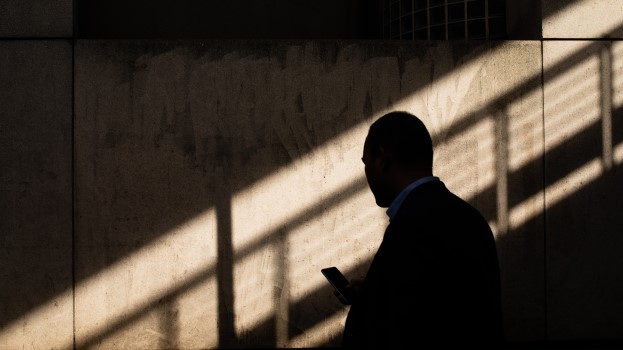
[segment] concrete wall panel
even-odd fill
[[[543,266],[541,176],[540,44],[536,43],[431,43],[427,44],[306,42],[128,42],[80,41],[76,49],[76,340],[79,348],[153,347],[193,348],[279,346],[312,347],[338,344],[346,310],[335,300],[319,269],[334,264],[350,276],[364,274],[386,226],[383,210],[376,207],[367,187],[360,159],[368,124],[386,111],[403,108],[420,116],[431,129],[438,149],[435,170],[452,189],[481,209],[494,227],[500,250],[508,334],[511,339],[537,339],[543,335]]]
[[[620,213],[621,183],[621,157],[623,146],[623,123],[621,105],[622,50],[620,44],[611,41],[544,42],[545,124],[546,166],[545,170],[547,221],[547,282],[548,333],[552,339],[607,339],[623,337],[623,324],[620,316],[623,311],[623,304],[620,297],[623,292],[623,278],[620,271],[623,261],[620,251],[623,241],[620,229],[623,225]]]
[[[543,38],[623,38],[623,2],[616,0],[542,0],[542,7],[543,16],[542,31]]]
[[[71,346],[73,336],[72,271],[71,136],[72,100],[71,43],[63,41],[5,41],[0,44],[0,168],[0,267],[0,349],[11,349],[27,347],[44,348],[50,343]]]
[[[56,0],[52,1],[30,0],[3,0],[0,4],[0,37],[68,37],[72,36],[73,30],[73,0]]]

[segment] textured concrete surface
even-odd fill
[[[51,1],[29,0],[3,0],[0,3],[0,37],[70,37],[73,32],[73,0],[57,0]]]
[[[71,344],[73,333],[73,320],[71,300],[72,259],[71,148],[71,82],[71,43],[63,41],[5,41],[0,43],[0,175],[0,286],[0,349],[45,348],[50,344]],[[42,308],[46,304],[52,307]]]
[[[574,346],[576,340],[620,339],[623,283],[621,276],[621,169],[623,162],[623,45],[615,41],[444,42],[248,41],[78,41],[75,48],[74,93],[72,97],[72,46],[68,41],[0,41],[0,47],[0,269],[0,348],[72,348],[75,335],[77,348],[122,349],[248,347],[324,347],[338,344],[347,309],[336,301],[319,269],[335,264],[349,277],[364,274],[383,233],[387,219],[367,189],[360,159],[368,124],[388,110],[403,109],[420,116],[431,130],[436,147],[435,172],[455,192],[482,210],[494,230],[500,255],[506,336],[519,344],[538,344],[546,337]],[[550,2],[543,18],[548,18],[585,2]],[[72,242],[72,191],[75,210]]]
[[[622,108],[623,48],[619,42],[574,41],[570,42],[544,42],[545,84],[545,101],[546,189],[545,193],[547,214],[547,282],[548,332],[552,339],[606,339],[622,337],[623,321],[620,316],[623,311],[623,276],[619,268],[623,265],[623,257],[620,253],[623,246],[621,207],[620,201],[623,191],[621,186],[623,157],[623,115]]]
[[[537,339],[543,335],[543,250],[541,178],[542,139],[539,42],[430,44],[305,42],[128,42],[80,41],[76,49],[76,341],[79,348],[106,348],[295,346],[300,347],[328,346],[338,344],[346,310],[335,300],[319,270],[335,264],[349,276],[364,274],[387,223],[382,209],[376,208],[367,188],[360,158],[367,127],[374,119],[390,109],[406,109],[420,116],[432,131],[437,149],[435,171],[451,188],[481,209],[494,227],[500,250],[508,333],[512,339]]]
[[[542,9],[543,15],[542,32],[543,38],[557,38],[561,39],[568,38],[623,38],[623,2],[616,0],[542,0]]]

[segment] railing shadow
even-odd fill
[[[275,166],[262,161],[261,152],[242,135],[237,139],[218,138],[194,140],[192,125],[179,116],[153,140],[143,135],[142,127],[149,131],[160,126],[146,124],[148,120],[136,112],[142,102],[135,92],[140,92],[150,60],[156,66],[159,58],[168,59],[167,53],[180,49],[194,58],[209,55],[203,61],[225,56],[236,51],[238,56],[229,61],[233,67],[238,64],[243,68],[231,70],[237,74],[244,74],[245,57],[265,58],[275,53],[281,66],[288,60],[302,60],[304,48],[286,57],[286,49],[301,42],[270,43],[276,47],[267,53],[264,42],[224,41],[205,41],[195,46],[196,41],[151,41],[138,44],[131,41],[78,41],[76,51],[76,85],[76,170],[75,196],[76,208],[75,264],[77,285],[154,241],[165,233],[209,208],[217,208],[222,232],[227,230],[228,205],[219,191],[234,193],[245,189],[265,177],[287,167],[317,147],[330,143],[333,138],[369,119],[388,102],[399,98],[382,91],[377,94],[370,92],[378,89],[370,78],[356,83],[357,91],[348,103],[358,107],[340,112],[340,123],[331,122],[330,128],[311,126],[319,131],[305,141],[285,146],[278,144],[287,136],[270,133],[273,143],[264,147],[265,152],[279,155],[281,163]],[[397,42],[373,47],[367,57],[358,57],[358,51],[343,50],[344,42],[325,41],[323,52],[316,52],[318,63],[357,60],[362,62],[358,68],[364,74],[372,68],[360,66],[369,58],[391,56],[404,44]],[[7,308],[0,322],[0,327],[4,327],[62,293],[71,290],[72,286],[55,280],[54,288],[41,290],[29,300],[30,309]],[[234,152],[248,155],[248,165],[234,164],[227,184],[216,185],[212,178],[205,178],[205,173],[214,172],[216,166],[198,158],[214,158]],[[97,78],[108,59],[124,63],[119,78],[119,90],[104,85],[97,96],[87,95],[88,84]],[[465,64],[499,44],[485,43],[479,46],[457,45],[456,55]],[[302,102],[315,96],[286,96],[285,108],[294,115],[302,112]],[[24,285],[6,285],[0,292],[0,297],[9,301]],[[205,127],[234,132],[224,119],[214,125],[196,124]],[[224,281],[233,262],[220,261]],[[187,87],[181,87],[174,92],[188,99],[193,97]],[[109,120],[88,120],[91,113],[106,116]],[[159,112],[170,106],[150,106],[145,111]],[[221,101],[235,107],[244,103],[243,97],[238,101]],[[440,69],[436,72],[439,79],[453,71]],[[296,130],[310,131],[303,125],[290,125]],[[181,155],[167,153],[172,148],[183,150]],[[411,88],[422,89],[424,82],[417,81]],[[92,226],[101,219],[108,223],[103,227]],[[424,43],[422,53],[436,43]],[[221,249],[227,250],[227,240],[222,238]],[[312,81],[294,81],[289,83],[313,84]],[[279,119],[274,122],[297,123],[291,120]],[[251,128],[240,132],[253,132],[253,121],[249,121]],[[103,254],[86,254],[94,248]],[[78,63],[82,56],[88,64],[82,66]],[[170,164],[182,165],[179,170],[173,169]],[[33,288],[43,283],[33,280]],[[93,52],[85,58],[80,52]],[[122,231],[132,231],[131,237]],[[167,124],[166,120],[153,122]],[[90,137],[98,131],[100,136]],[[193,62],[178,62],[182,65]],[[125,146],[125,153],[119,150]]]
[[[601,121],[586,126],[571,140],[547,150],[545,154],[532,160],[519,169],[509,172],[508,178],[509,207],[514,207],[529,197],[539,193],[593,159],[602,156],[601,142],[602,126]],[[290,320],[298,320],[304,317],[305,323],[289,322],[287,331],[289,339],[299,335],[341,310],[343,306],[336,301],[326,288],[313,290],[304,298],[293,303],[288,307]],[[606,203],[612,203],[623,194],[622,188],[618,185],[622,166],[618,165],[605,172],[593,182],[586,184],[564,200],[547,208],[549,218],[562,215],[567,215],[570,205],[597,196]],[[367,186],[363,177],[356,182],[338,191],[332,196],[303,212],[275,230],[259,235],[263,237],[286,235],[301,225],[326,211],[339,206],[350,197],[362,191],[367,191]],[[222,335],[222,347],[278,347],[275,337],[277,320],[269,318],[259,324],[241,338],[237,337],[232,327]],[[622,227],[621,216],[617,215],[617,208],[606,208],[595,213],[597,221],[608,221],[607,225],[599,228],[599,232],[605,236],[604,245],[609,245],[617,234],[616,227]],[[495,202],[497,187],[494,183],[469,200],[486,215],[489,220],[496,220]],[[78,345],[89,347],[143,316],[160,303],[155,303],[119,323],[112,325],[104,332]],[[497,243],[503,249],[508,246],[507,239],[511,239],[510,245],[515,243],[514,233],[543,225],[545,218],[545,212],[539,212],[519,227],[498,238]],[[602,45],[589,45],[589,52],[584,51],[575,55],[556,66],[548,77],[552,78],[558,74],[562,74],[592,54],[600,52]],[[512,96],[521,96],[534,89],[540,89],[540,79],[535,78],[526,82],[506,96],[496,99],[488,108],[502,108],[512,100]],[[183,285],[157,300],[173,299],[215,274],[215,270],[207,270]],[[612,126],[613,144],[623,143],[623,109],[613,110]],[[449,134],[456,135],[478,121],[478,117],[486,113],[477,112],[472,116],[462,120],[468,120],[452,127]],[[235,256],[232,262],[243,258],[265,244],[265,239],[259,239]],[[542,169],[543,157],[557,166],[548,166],[548,175],[543,183],[533,180],[540,177],[533,169]],[[589,339],[579,342],[585,345],[594,344],[613,344],[618,340],[602,341]],[[509,347],[523,347],[536,343],[515,341],[509,343]],[[340,341],[336,338],[320,345],[324,347],[336,346]],[[370,261],[366,261],[353,270],[363,270]],[[567,343],[563,342],[541,343],[548,346]],[[602,250],[595,248],[591,254],[598,254]],[[233,319],[225,319],[229,324],[233,324]],[[230,206],[224,205],[225,212]],[[547,311],[543,309],[543,319]],[[436,143],[444,141],[436,139]]]

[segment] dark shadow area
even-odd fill
[[[232,341],[236,340],[235,326],[234,322],[235,318],[234,311],[234,284],[233,267],[235,262],[233,256],[231,206],[231,194],[225,186],[217,197],[215,208],[216,210],[217,232],[217,247],[219,255],[216,265],[216,271],[218,307],[218,317],[217,321],[219,326],[219,345],[228,348],[232,346]]]
[[[223,2],[209,2],[198,0],[136,0],[132,1],[112,0],[75,0],[75,23],[74,36],[85,39],[381,39],[381,0],[316,1],[295,1],[279,0],[265,1],[239,0]],[[559,1],[533,0],[507,1],[508,19],[507,29],[511,40],[537,40],[541,38],[541,24],[543,20],[573,4],[577,0]]]
[[[72,56],[72,42],[68,40],[12,40],[0,40],[0,134],[0,329],[35,306],[57,295],[71,290],[72,247],[71,243],[72,221],[72,157],[71,126],[72,104],[71,96]],[[10,9],[19,2],[3,2],[0,6],[0,12]],[[54,6],[47,3],[41,6],[44,10]],[[7,18],[3,12],[0,17]]]
[[[542,37],[542,25],[544,17],[542,13],[542,1],[548,1],[546,0],[524,0],[520,1],[506,0],[506,28],[508,39],[513,40],[540,40]],[[567,1],[569,4],[571,1]]]
[[[76,22],[77,37],[85,39],[375,39],[379,37],[378,2],[373,0],[349,0],[341,1],[319,0],[313,1],[259,0],[206,1],[198,0],[76,0],[76,10],[78,14]]]
[[[611,350],[623,348],[623,340],[619,340],[615,339],[611,340],[595,339],[589,339],[585,340],[565,341],[536,341],[514,342],[510,342],[503,348],[508,349],[581,349],[607,349]]]
[[[542,0],[542,12],[543,18],[549,17],[563,10],[577,1],[578,0],[566,1],[552,1]]]

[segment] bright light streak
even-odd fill
[[[551,74],[560,73],[555,69],[561,69],[556,66],[565,66],[574,56],[587,51],[593,43],[592,41],[547,41],[543,43],[543,63],[545,71],[546,84],[548,83],[547,79]],[[573,81],[578,74],[571,73],[578,71],[578,67],[582,67],[586,68],[588,66],[583,66],[587,60],[593,61],[598,60],[597,51],[595,54],[587,57],[583,60],[573,65],[570,70],[565,70],[563,74],[558,74],[558,79],[562,81]],[[591,69],[595,70],[586,73],[598,73],[598,64]],[[565,77],[569,72],[572,75]]]
[[[78,347],[109,331],[111,326],[122,323],[126,319],[148,309],[151,304],[167,295],[178,286],[182,286],[203,276],[208,271],[214,269],[216,258],[215,227],[214,210],[209,210],[183,224],[132,254],[109,266],[104,270],[79,283],[76,287],[75,306],[76,343]],[[41,347],[49,348],[68,349],[73,348],[73,340],[61,337],[57,334],[71,334],[72,332],[49,333],[59,331],[54,325],[61,324],[72,325],[73,299],[69,291],[57,296],[1,330],[0,334],[3,344],[12,349],[12,344],[21,344],[24,339],[33,339],[35,348],[41,341]],[[178,302],[179,321],[188,320],[195,324],[199,321],[193,317],[189,318],[187,312],[197,313],[198,308],[203,321],[201,335],[191,329],[179,335],[182,341],[186,340],[196,346],[197,338],[187,336],[189,332],[203,339],[201,346],[215,346],[218,340],[205,334],[216,334],[216,288],[208,286],[215,281],[213,276],[200,283],[193,283],[181,292]],[[199,286],[205,298],[190,300],[187,295],[195,295]],[[154,339],[160,336],[158,332],[154,332]],[[23,334],[22,329],[27,330],[29,334]],[[182,324],[179,328],[184,329],[186,325]],[[31,334],[39,335],[34,339]]]
[[[454,123],[468,116],[470,112],[482,107],[485,101],[478,99],[466,99],[467,94],[489,59],[495,55],[497,49],[487,53],[477,59],[468,60],[465,64],[457,64],[452,58],[449,46],[441,46],[436,49],[440,51],[433,62],[422,62],[416,59],[405,63],[402,85],[408,88],[411,83],[420,81],[422,76],[428,76],[432,70],[433,77],[429,85],[425,88],[411,94],[397,103],[396,109],[415,111],[415,114],[423,119],[433,136],[447,129]],[[445,73],[452,69],[452,74]]]
[[[495,126],[492,117],[483,118],[468,129],[456,136],[446,140],[436,147],[434,165],[435,172],[448,187],[459,196],[467,200],[493,184],[495,180]]]
[[[543,212],[543,192],[539,190],[539,192],[527,198],[520,203],[516,205],[510,210],[509,215],[509,230],[515,230],[519,228],[524,224],[538,215]]]
[[[543,20],[543,38],[587,38],[606,37],[612,35],[613,31],[620,27],[623,16],[623,7],[620,0],[576,0],[574,1],[565,1],[566,6],[552,14]]]
[[[575,84],[582,88],[578,91],[571,91],[567,90],[567,85],[561,82],[553,81],[548,92],[556,95],[546,101],[546,118],[550,124],[555,124],[557,129],[567,127],[570,118],[573,118],[578,115],[582,116],[588,114],[593,117],[600,114],[599,105],[600,92],[597,85],[598,79],[587,79],[583,82],[578,82]],[[582,79],[578,75],[577,79]],[[569,82],[569,84],[574,84],[574,82]]]
[[[517,171],[535,159],[541,156],[543,152],[542,137],[543,130],[542,97],[540,89],[536,89],[527,93],[520,99],[513,100],[507,107],[509,117],[508,124],[508,171]]]
[[[277,264],[282,263],[287,257],[280,257],[276,248],[270,244],[266,244],[254,250],[249,254],[236,260],[233,271],[235,329],[238,336],[253,329],[262,321],[272,318],[273,314],[277,314],[274,297],[275,288],[283,288],[283,285],[279,286],[276,279]]]
[[[164,297],[172,291],[199,277],[206,272],[215,268],[216,258],[216,227],[214,210],[210,209],[179,226],[152,243],[145,246],[138,251],[118,261],[101,272],[80,283],[76,288],[76,340],[77,346],[106,332],[111,325],[121,323],[124,319],[149,308],[150,304]],[[202,303],[194,306],[207,311],[206,316],[215,317],[217,295],[213,294],[208,303]],[[212,323],[212,332],[215,328],[216,320],[204,319],[207,328]],[[204,286],[213,281],[215,277],[213,273],[209,278],[205,278]],[[203,291],[209,293],[208,289]],[[214,339],[209,343],[214,343]]]
[[[177,300],[178,335],[180,348],[214,348],[218,346],[218,340],[216,336],[218,333],[217,315],[218,311],[217,299],[218,289],[216,278],[210,277],[195,287],[185,290]]]
[[[365,124],[360,124],[324,145],[314,150],[284,169],[278,171],[234,195],[232,202],[232,226],[234,251],[239,252],[263,237],[268,232],[273,232],[313,206],[321,203],[328,193],[332,193],[338,188],[343,188],[359,179],[363,173],[363,164],[361,160],[363,149],[363,144],[369,126]],[[262,220],[258,221],[259,216]]]
[[[71,291],[66,291],[56,296],[43,305],[18,318],[18,319],[0,330],[0,349],[13,349],[24,348],[24,340],[28,339],[29,343],[28,345],[35,349],[47,348],[64,349],[73,349],[73,342],[72,338],[73,334],[73,317],[72,306],[73,300]]]
[[[490,220],[489,222],[488,220],[488,225],[489,225],[491,229],[495,239],[499,238],[500,236],[500,234],[497,223],[497,220]]]
[[[603,173],[603,166],[601,158],[594,158],[568,175],[549,186],[545,190],[546,208],[555,205],[595,180]],[[510,219],[509,223],[511,229],[517,229],[543,211],[541,206],[543,196],[542,192],[538,192],[513,207],[510,212]]]
[[[423,120],[430,132],[433,138],[443,137],[453,125],[479,111],[493,99],[514,89],[529,78],[527,71],[522,71],[526,76],[519,75],[507,76],[506,86],[499,86],[495,89],[481,89],[477,98],[469,98],[471,89],[478,85],[488,73],[488,70],[497,57],[506,56],[514,48],[503,44],[477,56],[469,58],[464,62],[457,62],[452,59],[451,47],[442,45],[436,48],[434,61],[422,61],[415,59],[405,62],[401,85],[405,91],[409,91],[409,95],[396,102],[394,109],[411,111]],[[422,88],[416,88],[417,82],[421,83],[422,77],[432,75],[430,83]],[[446,73],[452,71],[451,75]]]
[[[546,152],[567,141],[573,136],[585,130],[587,126],[600,122],[600,110],[601,106],[600,95],[599,68],[599,58],[595,55],[579,63],[561,75],[545,81],[545,148]],[[565,49],[566,45],[556,46],[550,43],[545,47],[551,49],[552,55],[556,55],[558,50]],[[579,85],[580,90],[576,91]]]
[[[619,165],[623,163],[623,142],[621,143],[619,143],[613,150],[613,159],[615,163],[615,164]]]
[[[335,248],[345,250],[349,248],[349,253],[339,265],[345,269],[350,261],[368,258],[370,249],[356,251],[355,241],[374,242],[360,234],[373,234],[374,225],[368,225],[367,230],[362,230],[357,226],[350,228],[354,219],[369,223],[370,217],[358,218],[363,208],[376,208],[375,203],[366,185],[358,190],[356,186],[364,181],[362,159],[363,145],[369,124],[362,123],[299,159],[289,166],[263,179],[234,195],[232,202],[232,230],[235,266],[234,271],[235,281],[234,285],[235,297],[236,331],[240,333],[252,328],[275,314],[287,314],[288,303],[282,303],[276,300],[275,289],[282,290],[289,302],[321,286],[320,262],[340,257],[338,249],[332,258],[329,250],[310,251],[310,247],[324,244],[339,243]],[[303,269],[291,279],[292,269]],[[342,191],[355,192],[340,198]],[[382,236],[382,228],[377,235]]]
[[[290,289],[291,297],[295,302],[306,296],[310,290],[328,288],[327,280],[319,273],[321,268],[332,266],[336,266],[349,278],[359,276],[349,276],[348,272],[372,258],[381,242],[387,222],[387,217],[384,211],[369,202],[371,196],[364,192],[354,197],[346,203],[299,229],[292,232],[289,238],[290,259],[293,263],[289,270]],[[327,239],[318,239],[318,232],[325,232],[328,227],[330,231],[326,234]]]
[[[613,41],[611,49],[612,53],[612,89],[613,108],[616,109],[623,107],[623,42],[617,41]]]
[[[571,173],[546,188],[546,209],[560,202],[574,193],[579,189],[583,188],[596,179],[603,173],[603,166],[601,158],[595,158],[576,169]]]

